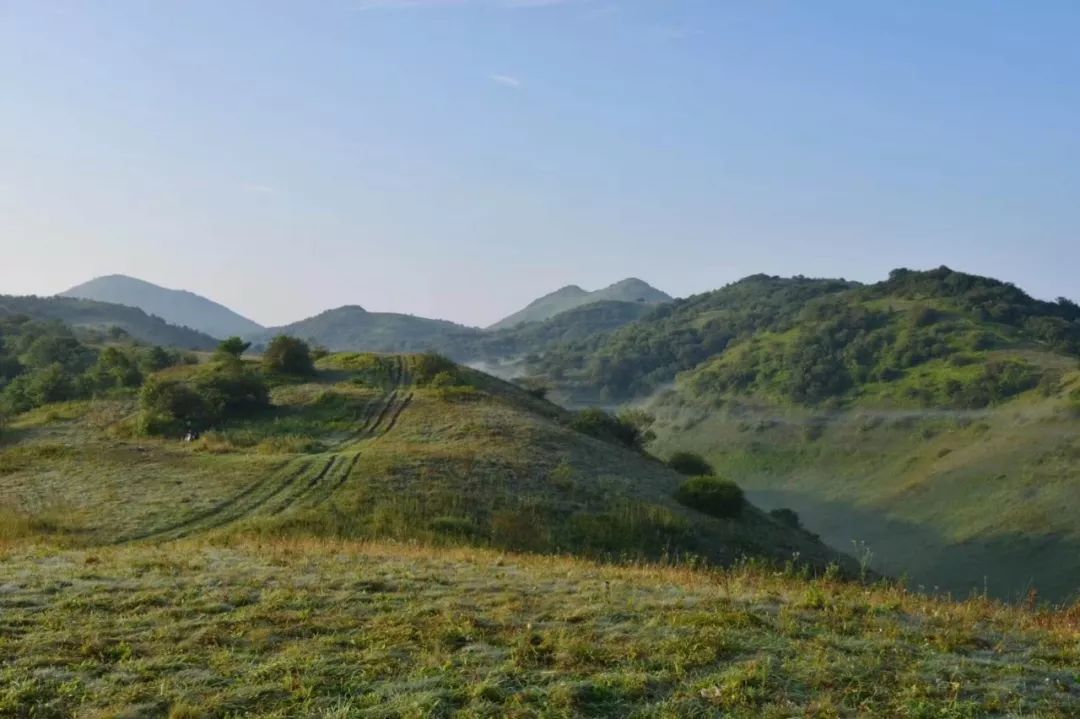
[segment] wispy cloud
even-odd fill
[[[519,78],[510,75],[500,74],[492,74],[488,78],[493,82],[506,87],[517,90],[522,88],[523,84]]]

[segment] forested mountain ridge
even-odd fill
[[[1080,308],[1064,297],[1056,302],[1037,301],[1011,284],[941,268],[929,271],[896,270],[885,281],[866,286],[845,281],[752,276],[721,289],[660,307],[639,321],[608,334],[551,349],[532,369],[569,387],[591,388],[614,400],[642,396],[692,370],[689,380],[699,392],[712,396],[733,393],[761,392],[793,402],[808,403],[853,396],[893,383],[910,395],[903,381],[917,380],[915,368],[946,366],[933,390],[924,387],[911,396],[925,404],[978,406],[1028,387],[1039,375],[1017,358],[1002,357],[999,351],[1032,349],[1073,355],[1080,353]]]
[[[76,298],[0,295],[0,315],[21,315],[40,320],[57,320],[73,327],[103,330],[118,328],[140,342],[184,349],[206,350],[214,348],[218,344],[216,339],[204,333],[189,328],[169,324],[162,318],[148,314],[140,309],[124,305]]]
[[[219,339],[235,335],[246,336],[260,332],[265,328],[221,304],[189,291],[168,289],[143,280],[122,275],[110,275],[93,279],[63,292],[58,296],[88,299],[135,307],[175,325],[189,327]]]

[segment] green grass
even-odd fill
[[[1080,711],[1080,637],[1076,612],[1046,612],[1007,607],[979,598],[960,603],[938,601],[889,585],[871,587],[768,571],[746,563],[724,570],[647,566],[606,566],[569,558],[511,555],[476,549],[433,549],[401,544],[235,539],[64,551],[41,544],[0,544],[0,716],[23,717],[653,717],[979,717],[990,716],[1071,717]]]
[[[731,399],[716,409],[671,396],[660,405],[655,451],[663,457],[676,450],[701,451],[722,475],[736,480],[754,502],[766,508],[789,507],[798,511],[806,526],[835,547],[850,548],[855,540],[871,545],[876,569],[896,576],[907,575],[914,585],[961,594],[986,587],[997,597],[1020,599],[1034,586],[1046,600],[1062,601],[1073,597],[1080,584],[1080,522],[1069,509],[1080,495],[1080,417],[1069,408],[1080,373],[1055,366],[1063,378],[1046,392],[1038,387],[1004,404],[980,410],[927,410],[871,396],[843,409],[801,408],[750,398]],[[1056,362],[1052,355],[1027,355],[1030,361]]]

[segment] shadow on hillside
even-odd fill
[[[803,493],[787,490],[748,490],[747,497],[765,510],[783,507],[795,509],[807,529],[820,535],[823,541],[841,551],[854,555],[859,553],[858,543],[872,550],[871,568],[884,574],[896,577],[905,576],[911,588],[932,593],[947,593],[959,598],[986,592],[992,597],[1009,601],[1022,600],[1032,588],[1036,588],[1040,600],[1058,603],[1080,598],[1080,540],[1057,535],[1005,534],[975,541],[957,542],[921,525],[891,518],[842,502],[827,502]]]

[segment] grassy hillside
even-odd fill
[[[56,320],[77,328],[108,330],[115,327],[143,343],[186,349],[201,350],[212,349],[218,341],[206,334],[188,328],[169,324],[159,317],[148,314],[139,309],[122,305],[88,300],[58,297],[10,296],[0,294],[0,316],[24,315],[39,320]]]
[[[275,335],[284,334],[299,337],[335,351],[404,352],[418,352],[442,347],[451,338],[462,342],[479,335],[482,331],[446,321],[401,314],[369,312],[358,306],[344,306],[286,326],[274,328],[252,338],[257,343],[265,343]]]
[[[122,275],[112,275],[96,278],[59,294],[64,297],[80,298],[135,307],[175,325],[188,327],[217,338],[255,334],[265,330],[262,326],[213,301],[189,291],[168,289],[142,280]]]
[[[888,586],[872,588],[769,571],[745,563],[726,571],[599,565],[571,558],[512,555],[487,550],[422,548],[415,545],[239,539],[73,550],[38,544],[0,542],[0,716],[23,717],[418,717],[940,717],[1074,717],[1080,710],[1080,632],[1075,611],[1030,611],[976,598],[960,604],[935,600]]]
[[[761,399],[731,398],[719,405],[697,403],[692,387],[667,396],[655,406],[659,439],[651,448],[660,454],[687,449],[703,452],[722,474],[736,479],[754,501],[765,508],[788,507],[797,510],[804,524],[833,546],[853,552],[871,551],[875,569],[897,576],[908,574],[914,585],[964,594],[976,588],[1006,599],[1020,599],[1034,587],[1045,598],[1060,601],[1077,596],[1080,586],[1080,521],[1069,509],[1080,497],[1080,375],[1071,362],[1058,356],[1032,353],[1023,359],[1059,380],[982,409],[935,409],[865,404],[836,409],[808,408]]]
[[[292,534],[372,538],[416,539],[436,543],[468,543],[542,552],[565,551],[601,556],[663,556],[689,554],[729,563],[746,554],[784,561],[795,555],[821,569],[833,561],[846,562],[804,532],[787,527],[749,505],[735,518],[715,519],[681,506],[671,496],[682,478],[663,465],[626,448],[582,434],[569,426],[572,415],[511,385],[450,364],[434,373],[423,357],[341,354],[322,359],[318,376],[306,381],[276,379],[270,408],[233,419],[220,419],[193,444],[141,435],[146,425],[133,400],[123,398],[50,405],[15,417],[5,436],[0,473],[0,502],[18,526],[56,525],[56,536],[90,544],[181,538],[213,531],[251,531],[273,536]],[[207,366],[178,366],[165,371],[154,384],[212,377]],[[216,396],[226,385],[207,386],[210,397]]]
[[[651,306],[671,302],[672,298],[665,293],[636,278],[628,278],[602,289],[590,292],[575,285],[568,286],[537,299],[521,310],[512,314],[489,327],[488,330],[498,330],[511,329],[527,323],[541,322],[578,307],[597,302],[621,302]]]
[[[1080,309],[1070,301],[1036,301],[1009,284],[942,269],[927,272],[896,271],[882,284],[846,287],[821,281],[753,278],[703,298],[696,335],[678,330],[695,324],[685,306],[672,307],[676,320],[660,321],[652,315],[601,340],[598,352],[613,359],[598,369],[603,389],[649,387],[679,366],[678,361],[650,371],[660,338],[684,338],[682,350],[715,340],[721,349],[679,374],[673,389],[654,399],[658,454],[685,449],[701,451],[725,474],[738,480],[762,505],[797,509],[808,527],[839,548],[870,547],[878,570],[907,575],[917,584],[960,592],[986,588],[998,596],[1017,598],[1033,586],[1054,600],[1071,596],[1080,586],[1080,563],[1076,562],[1080,522],[1062,509],[1079,497],[1080,389],[1077,372],[1080,349]],[[719,298],[730,306],[713,315]],[[576,379],[587,386],[587,373]]]

